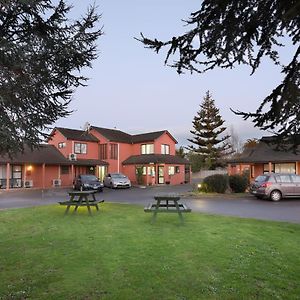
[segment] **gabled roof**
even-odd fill
[[[162,131],[150,132],[148,133],[132,135],[132,143],[139,143],[144,142],[153,141],[160,137],[161,136],[166,133],[173,139],[176,144],[177,142],[173,136],[166,130],[164,130]]]
[[[131,135],[119,130],[115,129],[102,128],[100,127],[93,126],[90,128],[95,130],[103,136],[110,141],[128,143],[132,144],[146,142],[154,141],[155,140],[161,136],[166,133],[173,139],[175,143],[177,143],[176,139],[166,130],[153,132],[145,133],[141,134]]]
[[[16,164],[18,163],[23,164],[27,163],[38,164],[44,164],[42,163],[53,165],[72,165],[70,164],[77,165],[87,166],[104,165],[108,165],[108,163],[104,161],[97,159],[80,159],[73,161],[71,161],[67,158],[53,145],[46,144],[42,144],[37,148],[32,150],[28,147],[24,147],[24,152],[16,154],[14,157],[10,158],[8,155],[0,156],[0,163],[7,163],[7,162]]]
[[[116,142],[131,143],[131,135],[126,133],[119,130],[113,129],[104,128],[93,126],[90,128],[93,129],[99,133],[107,139],[107,140]]]
[[[292,150],[280,150],[276,149],[276,145],[268,142],[272,140],[272,137],[263,137],[258,144],[254,147],[250,148],[245,151],[240,155],[232,158],[228,160],[228,163],[257,163],[280,162],[293,162],[300,161],[300,145],[298,148],[298,152],[296,153]]]
[[[158,164],[156,163],[175,164],[191,164],[188,160],[178,156],[161,154],[144,154],[142,155],[137,155],[131,156],[123,162],[123,165],[138,164],[148,164],[153,163]]]
[[[42,144],[39,148],[31,150],[29,147],[25,147],[23,153],[18,153],[14,156],[11,159],[8,155],[0,156],[0,163],[27,163],[44,164],[42,163],[51,164],[63,164],[70,163],[60,152],[54,145]]]
[[[54,133],[55,129],[59,131],[66,139],[71,140],[83,141],[90,142],[98,142],[98,139],[94,136],[86,131],[73,129],[59,127],[55,127],[51,134],[51,135]]]

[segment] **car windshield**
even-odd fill
[[[98,178],[96,176],[92,175],[81,175],[81,179],[85,181],[98,181]]]
[[[126,178],[126,176],[120,173],[115,173],[117,174],[111,174],[111,177],[114,178]]]
[[[258,176],[255,180],[255,182],[266,182],[268,180],[268,176],[264,175],[260,175],[262,176]]]

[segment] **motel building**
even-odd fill
[[[133,184],[137,184],[137,169],[142,168],[143,172],[142,179],[144,185],[181,184],[190,183],[190,164],[188,160],[175,155],[176,140],[167,130],[134,135],[128,134],[119,130],[91,126],[88,131],[65,128],[54,128],[46,144],[41,144],[38,149],[32,150],[26,147],[23,153],[19,153],[12,158],[7,155],[0,156],[0,189],[35,188],[72,187],[74,178],[80,174],[95,174],[101,181],[107,173],[119,172],[127,175]]]

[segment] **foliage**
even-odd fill
[[[203,181],[203,189],[200,189],[204,192],[208,192],[225,193],[226,189],[227,191],[228,183],[228,176],[226,175],[216,174],[204,178]]]
[[[164,42],[159,40],[146,38],[142,33],[140,41],[146,46],[158,52],[165,47],[169,48],[165,62],[168,63],[171,57],[178,54],[171,66],[176,68],[179,74],[185,70],[202,73],[217,67],[230,69],[240,64],[247,64],[252,70],[251,76],[258,69],[264,57],[268,57],[277,65],[282,67],[283,80],[262,102],[255,113],[235,112],[245,119],[252,118],[255,126],[265,130],[275,131],[278,135],[278,142],[287,136],[295,136],[300,130],[300,48],[299,44],[300,38],[300,5],[298,0],[259,0],[255,1],[249,0],[213,0],[203,0],[199,10],[192,13],[186,23],[191,28],[184,34]],[[294,44],[295,51],[290,62],[284,66],[280,60],[278,48],[284,46],[284,42]],[[295,138],[293,142],[300,145],[300,138]]]
[[[191,151],[197,152],[204,158],[207,169],[214,169],[217,167],[222,165],[222,158],[232,152],[232,150],[228,142],[229,134],[221,137],[226,129],[223,125],[224,121],[220,115],[219,110],[215,105],[214,100],[208,90],[199,110],[194,118],[193,123],[193,130],[189,131],[193,134],[193,139],[187,139],[193,144],[188,147]]]
[[[254,148],[258,145],[259,141],[258,139],[254,138],[250,139],[246,139],[248,140],[244,143],[243,148],[245,150]]]
[[[91,61],[97,58],[96,40],[102,34],[102,30],[95,27],[100,17],[96,12],[94,6],[90,7],[85,16],[73,21],[68,17],[71,7],[66,4],[64,0],[60,0],[56,5],[50,0],[30,0],[24,1],[11,0],[0,3],[0,66],[0,153],[13,153],[24,149],[25,144],[31,147],[35,147],[48,136],[45,132],[58,118],[68,116],[71,112],[67,108],[76,87],[85,85],[87,78],[80,73],[84,67],[91,67]]]
[[[182,158],[185,158],[186,156],[186,154],[183,146],[180,146],[179,149],[176,149],[176,155]]]
[[[246,189],[248,185],[248,180],[246,176],[245,175],[241,175],[235,174],[237,175],[230,175],[229,178],[229,185],[231,189],[234,193],[241,193],[245,192]]]
[[[193,151],[189,151],[187,155],[187,157],[189,161],[191,164],[191,171],[194,172],[198,172],[203,168],[205,163],[202,155],[198,153]]]
[[[1,267],[0,298],[5,299],[134,299],[269,299],[298,299],[300,294],[299,278],[300,270],[299,252],[300,236],[300,225],[294,224],[234,218],[196,213],[186,214],[184,226],[180,226],[177,214],[159,214],[155,225],[150,224],[151,215],[145,214],[140,206],[107,203],[105,202],[97,213],[93,209],[93,217],[89,217],[86,208],[80,208],[77,214],[63,217],[64,208],[56,205],[22,209],[0,210],[1,225],[0,230],[0,263]]]
[[[143,183],[143,168],[145,167],[141,166],[137,166],[139,167],[136,167],[136,175],[137,183],[140,185],[144,184]]]

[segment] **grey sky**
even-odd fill
[[[191,136],[189,132],[192,128],[192,121],[207,90],[211,92],[218,108],[228,128],[231,124],[241,139],[260,137],[268,134],[254,128],[250,121],[246,122],[231,112],[230,108],[245,111],[254,111],[260,103],[281,81],[280,67],[274,66],[272,62],[266,60],[255,74],[250,76],[251,69],[243,65],[231,70],[216,69],[205,74],[184,74],[179,76],[174,69],[164,66],[164,53],[159,55],[143,47],[144,46],[133,38],[138,37],[140,32],[149,38],[169,39],[174,34],[184,33],[187,29],[181,19],[187,19],[190,12],[197,10],[200,6],[200,0],[129,0],[125,1],[97,0],[98,10],[102,15],[101,24],[105,33],[99,40],[99,59],[93,63],[93,69],[84,71],[84,74],[91,78],[87,87],[77,89],[70,107],[75,112],[67,118],[60,120],[54,125],[73,128],[80,128],[87,121],[92,124],[102,127],[117,128],[129,133],[135,133],[168,129],[175,137],[181,145],[187,145],[186,139]],[[73,1],[74,8],[73,13],[75,17],[84,13],[89,4],[95,1]],[[287,48],[281,52],[285,60],[290,56]]]

